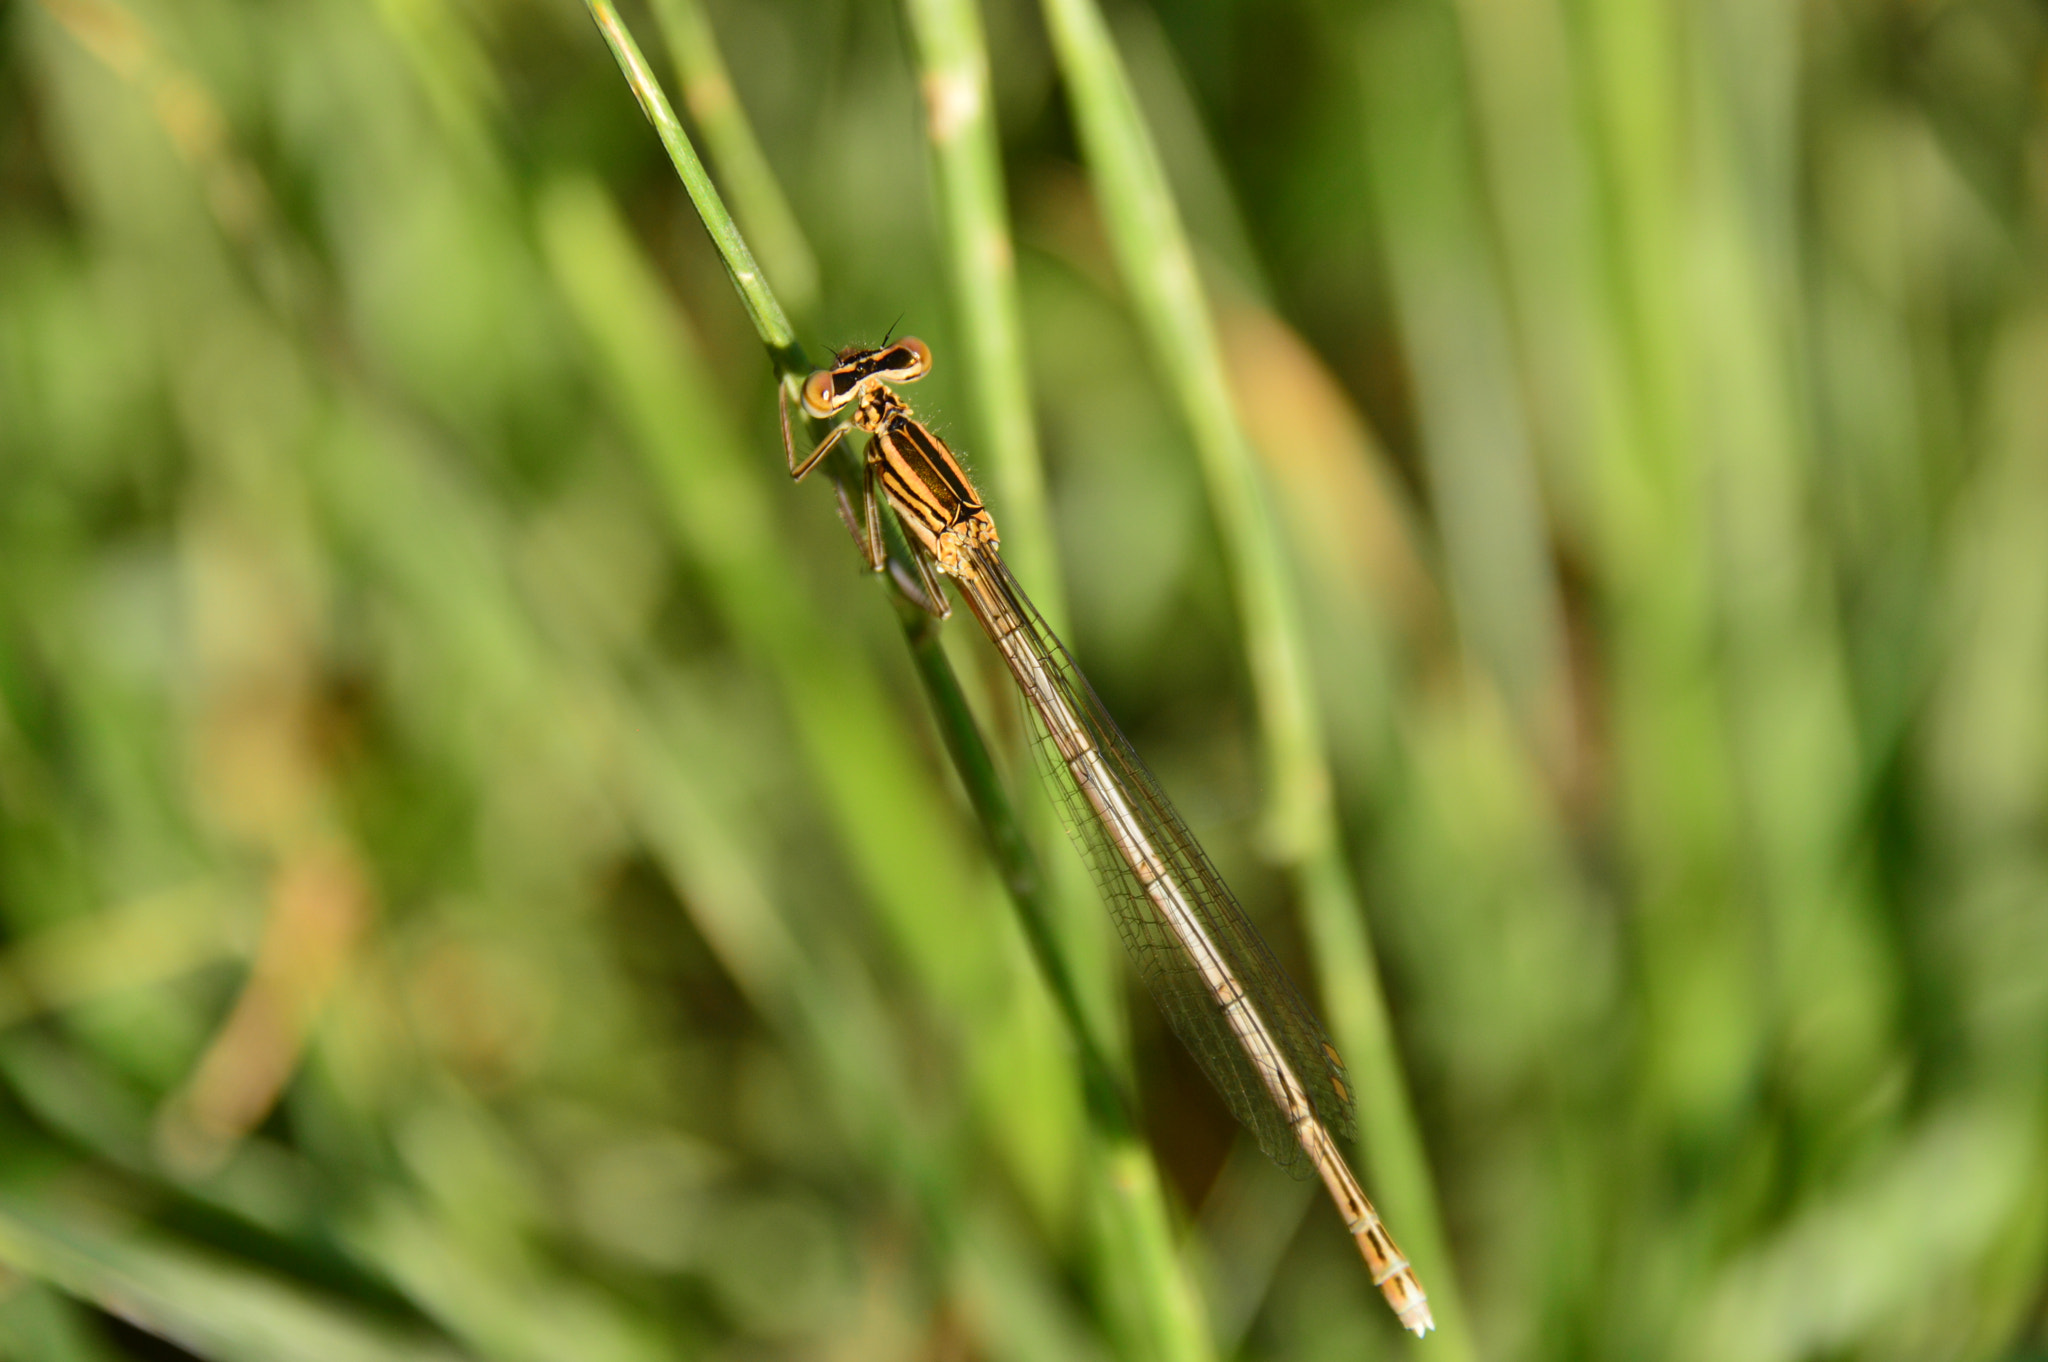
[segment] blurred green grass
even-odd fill
[[[1370,930],[1479,1356],[2022,1357],[2048,1338],[2048,316],[2042,299],[2048,20],[2017,0],[1816,4],[1398,0],[1109,8],[1112,28],[1183,215],[1283,558],[1266,589],[1302,632],[1319,728],[1282,768],[1231,516],[1181,414],[1189,380],[1161,339],[1037,9],[985,8],[1029,405],[1002,389],[1002,306],[950,257],[937,175],[977,175],[927,150],[936,44],[890,6],[761,2],[707,6],[724,70],[756,138],[707,126],[703,145],[810,346],[871,341],[898,318],[940,357],[916,398],[989,482],[994,512],[1063,609],[1075,651],[1268,933],[1338,1021],[1376,971],[1330,954],[1332,901]],[[580,6],[46,2],[0,20],[0,1356],[261,1358],[1088,1357],[1131,1352],[1094,1210],[1073,1064],[879,601],[819,490],[783,476],[769,367],[673,175]],[[1219,1352],[1257,1358],[1387,1355],[1403,1348],[1328,1212],[1253,1156],[1140,996],[1130,1010],[1135,1075]],[[1265,813],[1314,767],[1328,770],[1335,898]],[[953,628],[952,652],[997,734],[1015,724],[985,652]],[[1042,443],[1050,542],[1000,499]],[[693,5],[626,14],[664,77]],[[767,175],[791,210],[750,223],[747,181]],[[1100,913],[1072,924],[1110,962]]]

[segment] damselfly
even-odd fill
[[[849,430],[869,435],[859,506],[841,490],[840,511],[872,570],[888,564],[880,516],[885,501],[907,531],[917,577],[905,591],[940,619],[950,614],[938,575],[949,577],[1011,671],[1036,720],[1039,763],[1061,799],[1069,829],[1089,860],[1137,968],[1172,1027],[1270,1158],[1299,1175],[1319,1174],[1402,1326],[1421,1336],[1433,1326],[1425,1294],[1334,1142],[1353,1133],[1353,1105],[1342,1062],[1316,1018],[1152,776],[1005,566],[994,521],[956,458],[889,385],[920,379],[930,369],[931,352],[921,341],[906,338],[878,348],[847,350],[804,382],[797,400],[808,417],[840,421],[806,457],[798,458],[785,392],[781,414],[791,476],[801,480]]]

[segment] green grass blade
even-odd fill
[[[1003,1003],[1008,962],[989,876],[957,836],[960,825],[914,757],[915,741],[891,711],[879,680],[801,591],[776,539],[761,482],[784,477],[772,458],[750,471],[744,445],[719,416],[715,392],[649,266],[600,192],[585,182],[558,185],[542,203],[542,232],[572,308],[587,332],[677,529],[679,540],[710,574],[723,615],[775,683],[860,884],[926,989],[984,1043],[985,1052],[967,1056],[993,1112],[1008,1112],[1023,1130],[1035,1112],[1050,1125],[1030,1144],[998,1125],[993,1134],[1018,1160],[1041,1198],[1054,1198],[1074,1133],[1049,1115],[1063,1109],[1055,1094],[1039,1093],[1053,1048],[1045,1037],[1001,1037],[1026,1021]],[[1018,1047],[1038,1060],[1005,1082],[997,1053]]]
[[[0,1206],[0,1261],[11,1271],[132,1321],[138,1327],[204,1357],[230,1362],[455,1362],[467,1354],[427,1331],[375,1325],[302,1289],[249,1266],[216,1260],[119,1224],[95,1223],[82,1206],[41,1205],[10,1199]]]
[[[587,7],[649,122],[654,126],[719,253],[732,284],[740,296],[760,338],[783,377],[802,377],[810,368],[783,309],[649,66],[610,0],[587,0]]]
[[[799,318],[813,313],[818,299],[818,262],[754,133],[718,46],[717,37],[700,0],[656,0],[653,12],[677,68],[686,107],[697,122],[754,242],[759,246],[762,261],[778,282],[778,295]]]
[[[1549,552],[1546,520],[1503,300],[1497,282],[1465,120],[1456,33],[1450,13],[1427,0],[1376,9],[1362,40],[1370,156],[1403,343],[1418,395],[1422,441],[1455,616],[1466,648],[1502,692],[1528,743],[1561,786],[1572,784],[1581,747],[1574,729],[1560,593]]]

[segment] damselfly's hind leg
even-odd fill
[[[897,560],[890,559],[888,565],[893,583],[904,596],[936,619],[944,620],[950,617],[951,608],[930,555],[914,541],[910,544],[911,558],[915,575]]]
[[[870,572],[881,572],[886,564],[886,548],[882,532],[875,468],[872,463],[866,463],[864,468],[860,507],[857,512],[844,486],[834,481],[840,517],[859,548]]]
[[[950,606],[939,582],[931,556],[915,540],[907,540],[911,559],[909,566],[889,556],[881,518],[884,513],[876,465],[868,461],[864,471],[860,512],[856,512],[843,486],[836,486],[841,517],[857,542],[871,571],[889,570],[894,587],[922,610],[942,621],[950,616]]]

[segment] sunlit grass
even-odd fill
[[[1404,1241],[1439,1189],[1446,1265],[1478,1356],[2000,1357],[2041,1350],[2048,1052],[2048,327],[2041,306],[2043,21],[2022,6],[1374,3],[1125,7],[986,5],[987,121],[948,83],[975,48],[957,6],[677,2],[625,13],[658,76],[732,89],[745,122],[689,124],[796,325],[785,370],[899,323],[940,357],[917,399],[975,468],[1034,596],[1059,599],[1075,652],[1327,1018],[1361,1078],[1366,1178]],[[582,6],[46,4],[9,9],[0,105],[0,1353],[43,1360],[145,1355],[136,1330],[221,1358],[1109,1357],[1174,1346],[1132,1284],[1195,1282],[1218,1353],[1263,1358],[1389,1355],[1405,1348],[1327,1210],[1246,1151],[1141,994],[1129,999],[1130,1069],[1181,1265],[1126,1237],[1095,1190],[1133,1172],[1092,1144],[1073,1052],[929,715],[884,588],[865,576],[821,486],[789,486],[757,327]],[[1058,920],[1121,1065],[1107,920],[1082,896]],[[978,641],[947,648],[1000,754],[1014,716]],[[1023,763],[1008,790],[1031,826],[1040,794]],[[1068,849],[1032,825],[1056,881]]]

